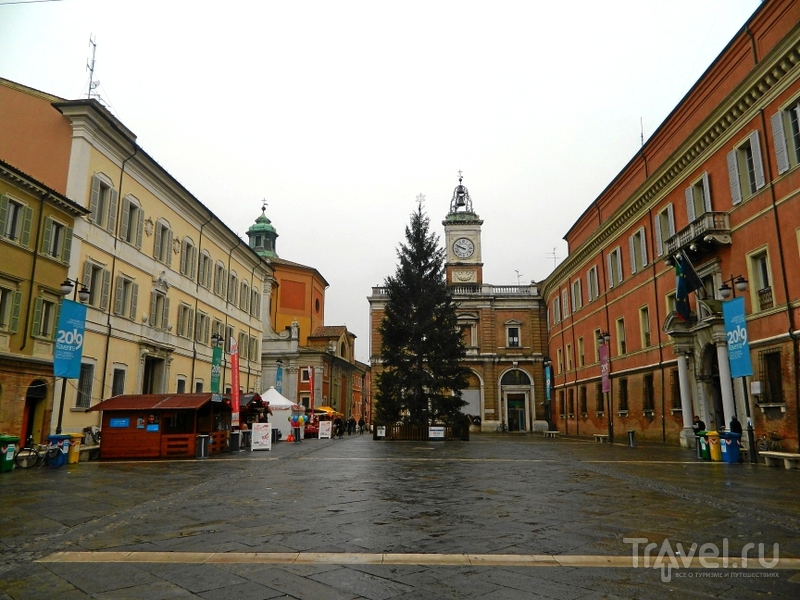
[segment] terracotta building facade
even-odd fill
[[[692,417],[697,414],[711,431],[727,428],[734,415],[745,426],[749,416],[758,437],[776,431],[785,448],[796,450],[800,425],[798,375],[800,279],[797,269],[800,248],[800,4],[787,0],[766,0],[640,150],[566,233],[570,254],[541,285],[548,309],[547,343],[553,371],[553,398],[549,418],[562,432],[584,436],[632,431],[648,440],[693,444]],[[752,375],[732,377],[729,358],[729,341],[723,310],[735,296],[743,299]],[[695,271],[703,287],[689,296],[690,313],[681,318],[676,305],[676,265],[678,261]]]

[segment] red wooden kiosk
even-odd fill
[[[211,393],[189,394],[118,395],[91,407],[89,411],[102,411],[102,433],[100,445],[100,459],[138,458],[195,458],[197,435],[210,435],[209,454],[216,454],[227,450],[231,419],[231,406],[224,402],[213,402]]]

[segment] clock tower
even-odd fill
[[[459,183],[454,190],[448,215],[443,222],[445,230],[445,241],[447,250],[446,267],[446,279],[448,285],[481,285],[483,281],[482,277],[481,238],[481,226],[484,222],[473,211],[471,198],[467,189],[462,183],[463,176],[459,173]]]

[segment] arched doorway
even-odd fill
[[[531,377],[525,372],[516,368],[508,371],[503,375],[500,382],[502,402],[502,419],[507,426],[509,431],[526,431],[530,430],[529,400],[531,392]]]
[[[35,442],[41,443],[43,439],[44,421],[46,405],[46,400],[48,393],[48,385],[46,381],[39,379],[33,381],[29,386],[26,393],[25,404],[23,415],[21,435],[21,443],[27,441],[29,437],[33,436]]]
[[[705,414],[700,416],[706,421],[708,430],[718,430],[725,425],[718,359],[716,348],[713,344],[707,344],[704,348],[702,354],[702,371],[700,378],[704,389],[701,398],[704,403]]]

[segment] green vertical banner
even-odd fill
[[[215,344],[212,352],[211,383],[210,381],[212,396],[212,401],[221,401],[220,387],[221,375],[221,368],[223,349]]]

